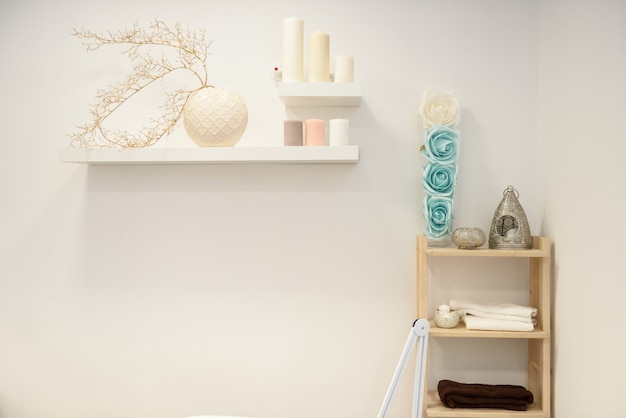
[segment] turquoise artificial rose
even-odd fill
[[[423,185],[424,191],[428,194],[433,195],[450,197],[453,194],[456,183],[456,164],[445,165],[429,162],[423,169]]]
[[[424,213],[426,224],[425,232],[427,237],[434,240],[440,240],[450,236],[452,231],[452,220],[453,216],[452,209],[452,199],[448,197],[430,196],[426,196],[424,200]]]
[[[457,129],[452,127],[440,125],[437,125],[430,128],[425,131],[424,146],[422,152],[426,159],[432,162],[436,162],[440,164],[451,164],[456,162],[459,148],[459,133]]]

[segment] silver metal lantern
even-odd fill
[[[489,248],[494,249],[528,249],[532,248],[532,237],[525,212],[518,199],[519,194],[513,186],[508,186],[503,193],[504,197],[497,208],[494,214],[489,235]]]

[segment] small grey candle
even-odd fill
[[[284,123],[284,146],[303,146],[303,122],[300,120],[285,120]]]

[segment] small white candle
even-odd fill
[[[448,313],[450,312],[450,308],[449,305],[447,305],[443,304],[439,306],[438,309],[440,313]]]
[[[329,145],[334,146],[345,146],[349,144],[349,119],[331,119],[329,125]]]
[[[335,57],[335,82],[353,82],[354,66],[354,59],[352,56],[344,55],[340,55]]]

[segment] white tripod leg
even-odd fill
[[[377,418],[383,418],[385,417],[396,391],[398,383],[404,371],[409,356],[417,338],[418,344],[416,359],[413,405],[412,418],[421,418],[423,409],[424,387],[428,334],[431,327],[427,319],[419,318],[414,322],[409,334],[386,395]]]
[[[416,360],[414,388],[413,405],[413,418],[421,418],[424,407],[424,396],[426,391],[425,384],[426,361],[428,341],[428,335],[430,328],[429,320],[422,318],[417,320],[413,327],[413,331],[417,334],[418,341]]]

